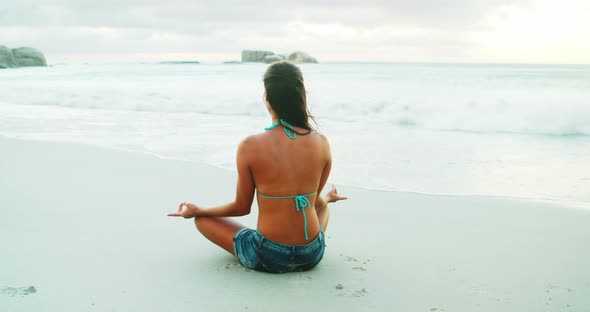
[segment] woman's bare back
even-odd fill
[[[197,229],[207,238],[235,256],[242,265],[255,270],[278,273],[310,269],[316,266],[323,257],[325,246],[324,235],[320,228],[326,229],[329,219],[329,204],[347,198],[339,195],[333,186],[329,193],[319,196],[331,171],[331,155],[329,145],[325,137],[312,130],[309,120],[313,119],[307,108],[306,93],[301,70],[292,63],[283,61],[270,64],[264,75],[265,103],[273,122],[271,127],[265,128],[266,132],[248,137],[239,144],[236,161],[237,171],[236,199],[228,203],[205,209],[189,202],[181,202],[177,211],[167,214],[173,217],[194,218]],[[228,217],[249,215],[255,195],[259,206],[258,231],[248,228]]]
[[[248,161],[254,183],[259,193],[271,196],[293,196],[317,192],[325,183],[330,170],[331,160],[328,142],[324,136],[313,131],[307,135],[298,135],[294,140],[285,135],[282,128],[276,128],[270,131],[251,137],[248,143],[251,144],[251,157]],[[293,198],[280,199],[268,198],[258,195],[257,200],[259,208],[258,229],[265,237],[277,242],[290,245],[304,245],[307,241],[304,234],[304,219],[302,211],[298,212]],[[305,210],[308,224],[307,229],[309,238],[313,239],[319,232],[319,222],[314,208],[316,195],[306,196],[312,205]],[[302,129],[295,129],[299,132],[306,132]]]

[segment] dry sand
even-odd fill
[[[332,206],[325,258],[317,268],[309,272],[278,275],[254,272],[241,267],[233,257],[200,236],[191,221],[164,217],[182,201],[190,201],[206,206],[223,203],[234,197],[235,174],[205,165],[157,158],[152,156],[81,145],[0,139],[0,303],[0,311],[332,311],[590,311],[590,210],[519,200],[488,197],[434,196],[406,193],[373,191],[339,185],[339,191],[351,199]],[[246,225],[255,226],[255,207],[253,215],[239,219]]]

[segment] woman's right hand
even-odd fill
[[[179,206],[177,212],[170,213],[166,214],[169,216],[178,217],[183,217],[186,219],[195,217],[199,217],[198,216],[202,209],[198,207],[194,204],[185,202],[182,202]]]
[[[333,184],[332,187],[331,191],[327,194],[326,195],[326,199],[328,203],[332,203],[336,202],[340,200],[344,200],[348,199],[347,197],[339,195],[337,190]]]

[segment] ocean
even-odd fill
[[[371,189],[445,195],[484,195],[560,202],[590,208],[590,65],[540,65],[389,63],[323,63],[301,65],[307,87],[309,109],[316,118],[319,131],[326,134],[331,144],[334,165],[329,182]],[[164,158],[200,162],[235,171],[235,154],[238,143],[246,136],[261,131],[271,123],[263,101],[262,77],[267,64],[186,64],[126,63],[122,64],[57,64],[44,68],[0,69],[0,135],[18,139],[74,142],[152,154]]]

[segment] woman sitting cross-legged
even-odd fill
[[[235,200],[225,205],[204,209],[192,203],[181,202],[178,211],[167,215],[194,219],[197,229],[208,239],[234,255],[243,266],[254,270],[277,273],[308,270],[316,266],[323,257],[325,246],[324,232],[327,228],[329,217],[329,204],[346,198],[339,195],[334,187],[324,196],[320,196],[331,170],[331,153],[327,139],[312,128],[309,123],[310,116],[307,108],[305,87],[300,69],[292,63],[282,61],[271,64],[264,75],[265,101],[272,120],[272,125],[266,128],[265,132],[247,137],[239,145],[237,155],[238,180]],[[256,192],[259,210],[257,230],[247,228],[226,217],[248,215]]]

